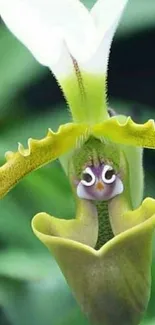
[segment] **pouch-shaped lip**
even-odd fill
[[[146,201],[148,206],[148,201],[149,199],[152,205],[153,202],[154,206],[154,214],[150,217],[139,224],[134,226],[129,229],[128,229],[117,235],[111,239],[98,250],[96,250],[89,246],[78,241],[75,241],[71,239],[63,237],[56,236],[48,234],[50,221],[50,216],[46,214],[42,214],[38,214],[33,218],[32,223],[32,228],[35,234],[46,246],[47,243],[47,245],[53,242],[53,243],[58,244],[59,242],[64,243],[68,245],[73,245],[74,247],[78,246],[87,251],[97,256],[99,256],[111,249],[111,245],[115,245],[116,244],[120,242],[118,241],[125,239],[127,235],[133,234],[133,235],[144,228],[145,228],[146,231],[147,229],[155,227],[155,200],[149,198],[144,200],[142,206],[141,204],[142,209],[144,206],[144,212],[145,210],[145,202],[146,204]],[[42,221],[42,225],[40,224]],[[43,230],[42,228],[43,225]]]
[[[147,199],[143,202],[143,212],[150,201],[150,209],[151,215],[148,219],[133,227],[117,235],[106,243],[98,251],[89,246],[73,240],[49,235],[49,216],[41,218],[37,214],[32,221],[32,227],[35,234],[48,248],[58,262],[59,266],[82,309],[92,323],[101,325],[104,324],[113,325],[115,320],[118,325],[128,324],[137,325],[140,321],[146,309],[149,300],[150,292],[150,281],[152,253],[152,240],[155,224],[155,200]],[[129,320],[131,322],[125,323]],[[128,314],[128,320],[126,317]]]

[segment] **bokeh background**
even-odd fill
[[[45,211],[58,217],[69,218],[74,216],[74,204],[68,181],[58,162],[54,162],[28,176],[0,202],[0,325],[88,325],[88,322],[82,314],[73,297],[58,267],[46,249],[34,236],[30,226],[30,221],[35,213]],[[45,135],[48,127],[56,130],[59,125],[70,119],[63,96],[54,78],[47,68],[40,66],[31,55],[14,37],[1,22],[0,27],[0,163],[4,163],[4,153],[8,150],[16,150],[18,141],[26,145],[28,137],[40,138]],[[135,121],[143,122],[150,118],[155,119],[155,0],[130,0],[116,34],[112,47],[110,59],[108,84],[109,104],[119,113],[124,113],[132,116]],[[155,151],[146,149],[144,153],[145,181],[145,195],[155,196]],[[152,292],[149,307],[145,318],[142,324],[147,325],[155,325],[155,244],[154,242],[152,274]],[[84,0],[83,3],[90,9],[95,0]]]

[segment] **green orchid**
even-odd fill
[[[151,278],[151,261],[152,241],[155,224],[155,200],[147,197],[142,203],[143,186],[142,148],[155,148],[155,130],[154,121],[150,120],[144,124],[135,124],[130,117],[109,114],[106,92],[107,68],[111,43],[116,29],[127,0],[98,0],[89,12],[79,0],[24,0],[15,0],[11,2],[7,0],[1,0],[0,11],[3,20],[10,29],[28,48],[40,63],[49,67],[54,74],[65,96],[72,116],[73,122],[61,126],[55,134],[50,128],[46,137],[40,140],[29,139],[26,150],[20,143],[17,152],[6,152],[6,163],[0,167],[0,197],[4,196],[18,181],[32,171],[58,158],[68,176],[76,203],[76,217],[70,220],[58,219],[43,212],[36,215],[32,221],[32,227],[35,234],[48,248],[56,260],[83,311],[93,324],[108,325],[137,325],[141,320],[149,302]]]

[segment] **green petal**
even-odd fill
[[[18,151],[14,153],[12,152],[6,152],[6,158],[7,162],[0,168],[0,197],[2,197],[23,177],[30,172],[53,160],[57,159],[61,155],[75,146],[77,139],[85,134],[87,129],[85,125],[81,125],[75,124],[69,123],[71,124],[61,125],[57,133],[52,132],[49,128],[49,130],[46,137],[40,140],[28,139],[28,149],[24,149],[22,145],[19,143]]]
[[[152,238],[155,225],[155,201],[151,200],[150,205],[143,203],[141,210],[143,222],[132,228],[122,233],[115,237],[107,243],[98,251],[90,247],[75,241],[55,236],[51,236],[49,229],[49,222],[43,218],[41,224],[39,218],[35,218],[33,222],[33,230],[36,235],[48,248],[55,257],[69,285],[72,289],[75,296],[82,309],[93,324],[104,325],[112,325],[116,324],[123,325],[138,325],[146,309],[150,294],[150,282],[151,252]],[[132,218],[137,218],[137,210],[132,213]],[[130,217],[130,212],[127,216]]]
[[[133,210],[134,209],[138,207],[142,201],[144,192],[144,181],[143,162],[143,149],[141,148],[130,146],[120,145],[120,149],[123,151],[128,164],[128,171],[129,185],[129,189],[131,200]]]
[[[143,160],[143,149],[139,147],[137,147],[126,145],[119,144],[120,149],[124,154],[127,161],[128,167],[128,174],[129,182],[130,194],[132,206],[133,209],[136,209],[141,203],[143,198],[144,184]],[[121,124],[125,123],[127,119],[127,117],[122,115],[118,115],[116,118]]]
[[[77,212],[76,219],[68,220],[55,218],[45,213],[38,213],[33,219],[32,226],[35,232],[36,227],[42,230],[42,232],[48,236],[61,237],[71,239],[85,244],[90,246],[95,247],[97,241],[98,233],[98,218],[96,209],[90,201],[86,200],[77,200]]]
[[[155,212],[155,200],[150,198],[145,199],[142,203],[140,207],[139,207],[135,210],[131,210],[131,208],[128,201],[128,199],[122,192],[122,194],[115,197],[109,202],[109,215],[110,221],[114,235],[117,235],[121,233],[142,223],[151,217]]]
[[[155,148],[155,127],[154,120],[150,120],[143,124],[135,124],[130,117],[126,118],[126,121],[121,123],[117,120],[117,116],[112,118],[100,124],[94,126],[93,129],[93,133],[94,135],[99,137],[103,136],[116,143],[135,146],[140,147],[151,148]]]
[[[99,74],[101,75],[95,75],[88,73],[84,71],[80,71],[78,66],[75,61],[75,73],[65,79],[60,81],[61,86],[64,92],[64,94],[68,102],[73,119],[74,122],[79,123],[87,123],[92,124],[99,123],[104,120],[108,118],[107,108],[106,93],[106,79],[105,75]]]

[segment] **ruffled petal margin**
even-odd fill
[[[55,133],[49,129],[47,136],[43,139],[39,140],[31,139],[28,140],[28,149],[24,149],[22,145],[20,144],[17,152],[6,152],[6,158],[7,162],[2,166],[0,168],[0,197],[2,197],[22,178],[30,172],[37,169],[46,164],[56,159],[68,151],[80,145],[81,146],[90,135],[94,135],[96,137],[104,137],[116,143],[139,147],[151,148],[155,148],[155,132],[154,121],[150,120],[143,124],[137,124],[132,121],[130,117],[126,118],[126,121],[122,123],[115,117],[107,120],[102,123],[94,125],[69,123],[61,126],[56,133]]]
[[[60,156],[74,147],[75,147],[78,140],[81,135],[83,137],[86,132],[86,126],[81,124],[80,125],[71,123],[70,123],[61,126],[56,133],[49,129],[46,137],[40,140],[32,139],[28,139],[28,147],[26,150],[20,143],[17,152],[7,152],[5,156],[7,161],[4,165],[0,167],[0,198],[4,196],[14,185],[27,174],[56,159]]]
[[[154,120],[148,120],[146,123],[142,124],[138,124],[133,121],[132,121],[131,117],[127,117],[125,122],[122,122],[118,121],[117,116],[112,118],[94,126],[93,129],[93,134],[96,136],[101,137],[105,137],[111,141],[117,143],[126,145],[152,149],[155,148],[155,125]]]

